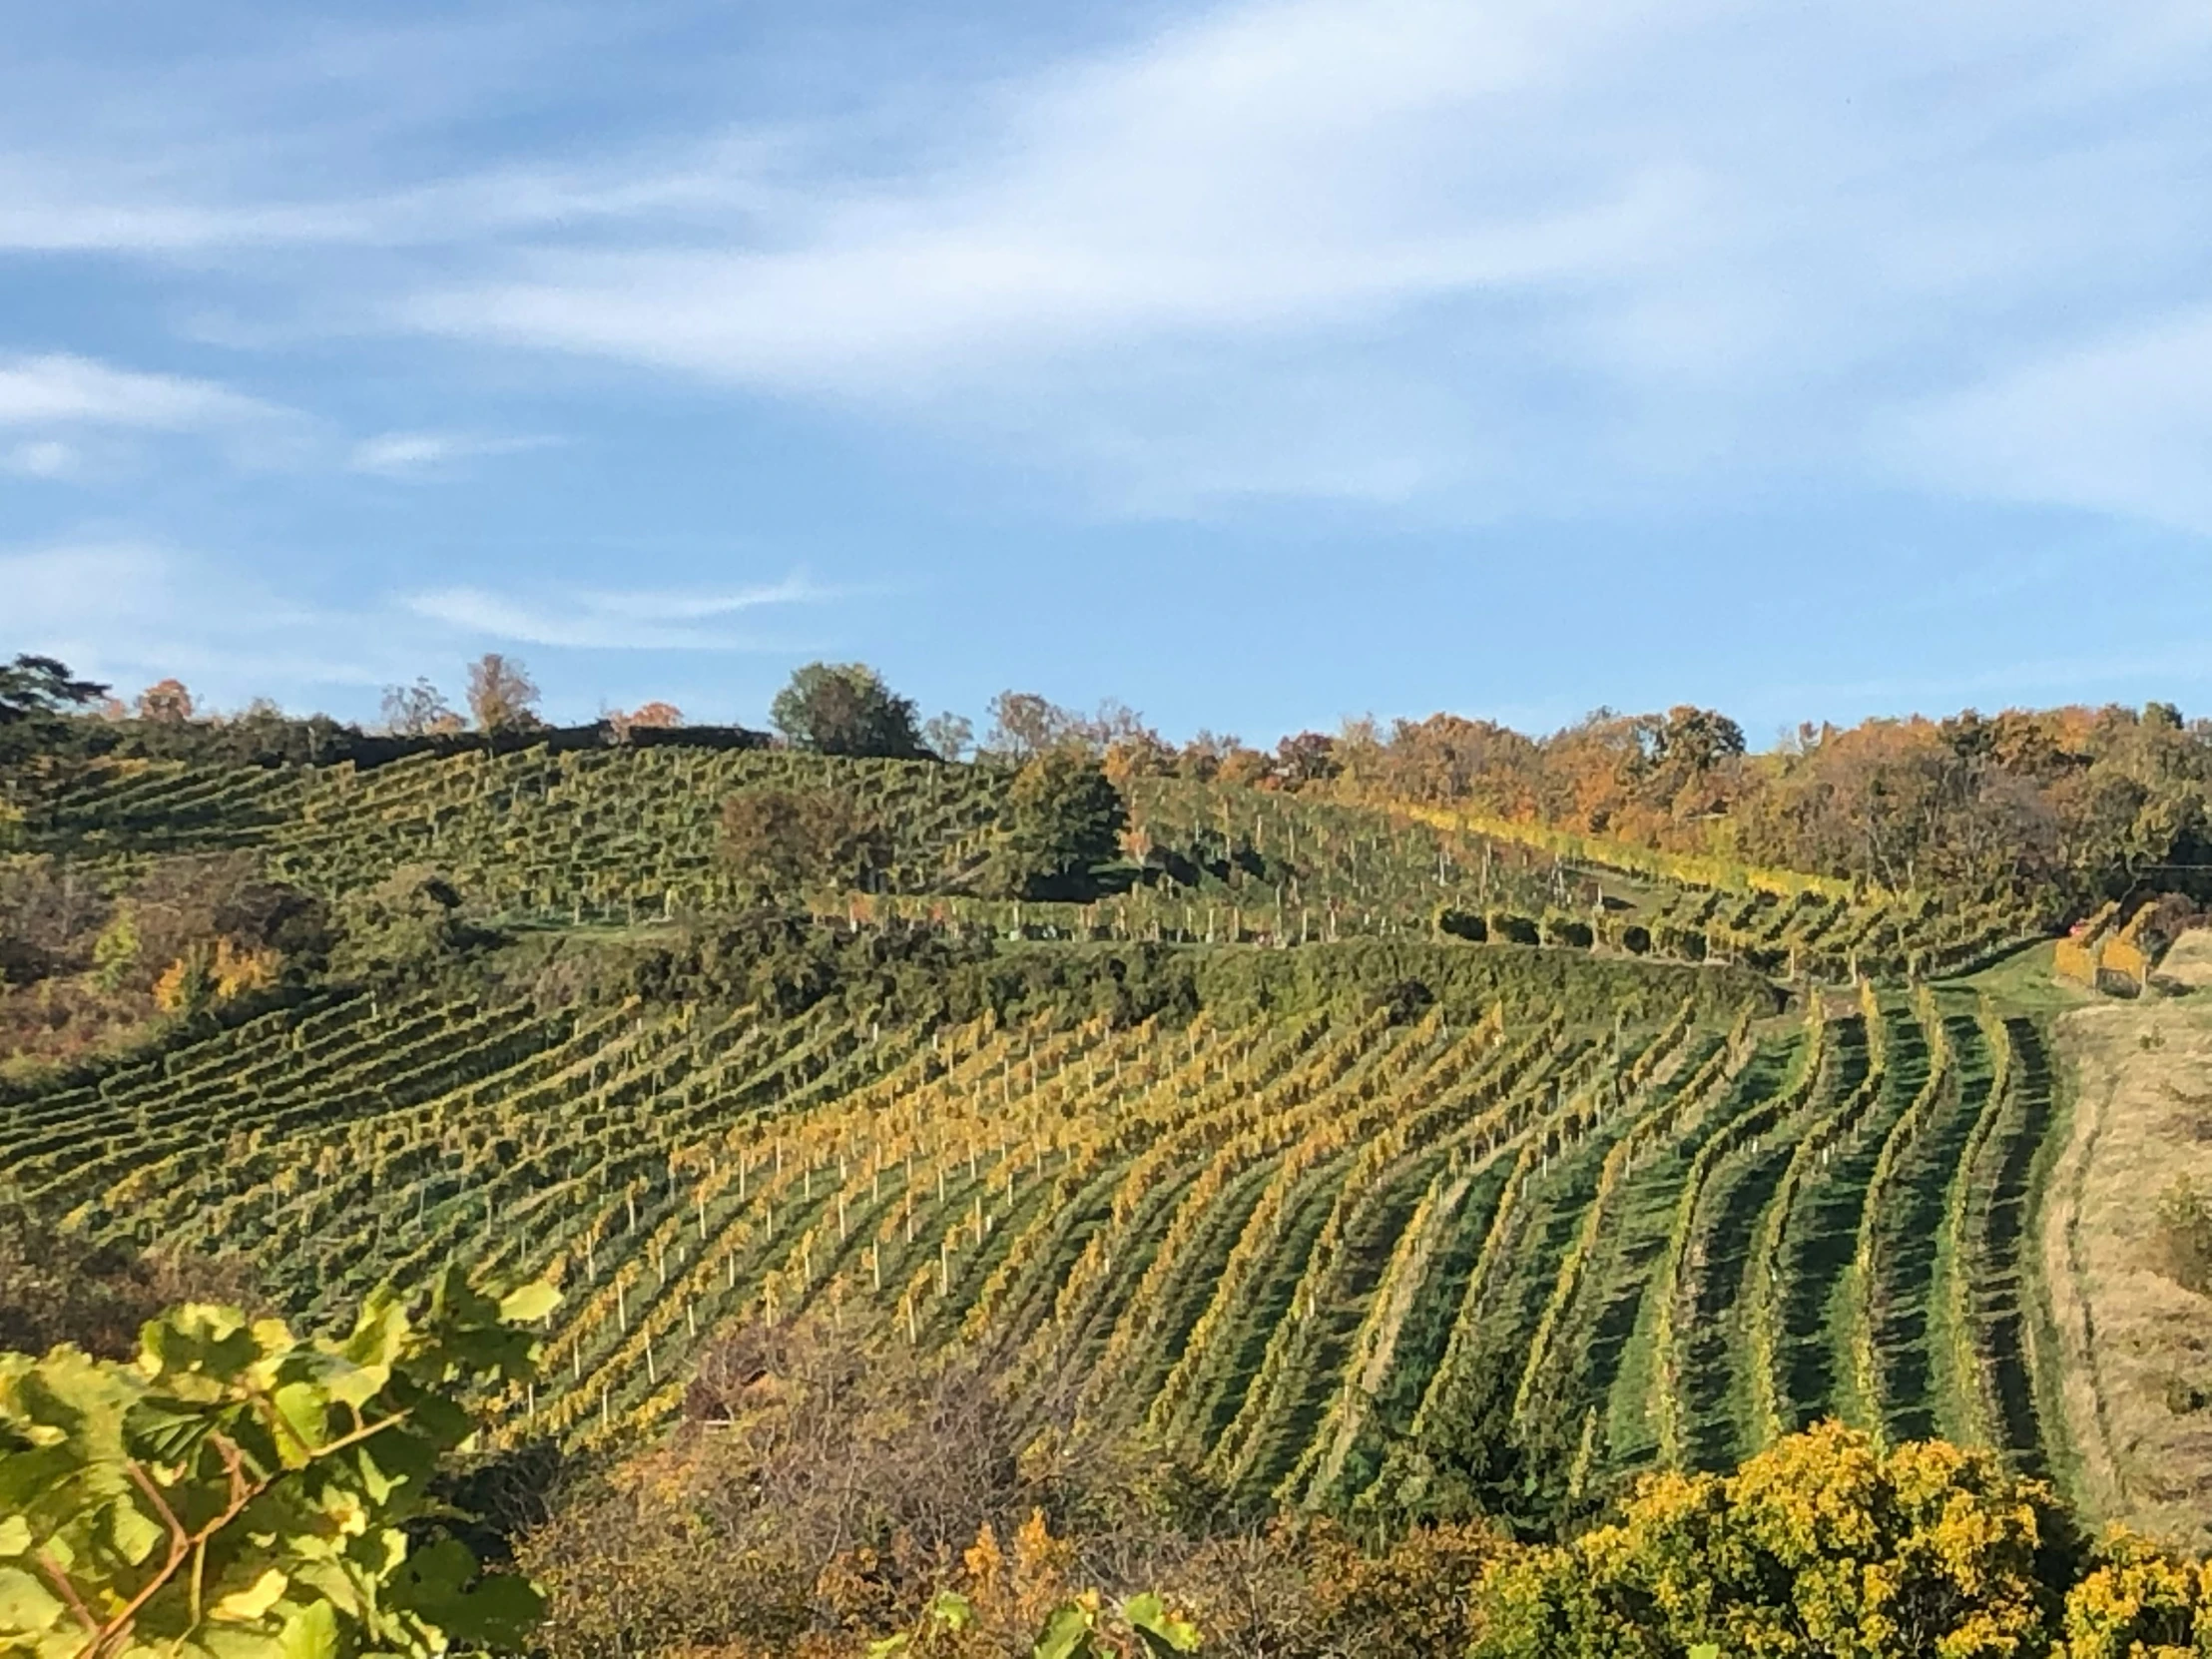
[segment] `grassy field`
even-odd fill
[[[2076,1487],[2095,1513],[2189,1540],[2198,1549],[2212,1543],[2212,1335],[2202,1299],[2164,1273],[2157,1201],[2183,1179],[2212,1194],[2212,936],[2190,932],[2174,945],[2163,971],[2185,994],[2151,995],[2134,1002],[2082,999],[2055,1020],[2061,1087],[2068,1109],[2053,1152],[2040,1231],[2041,1268],[2051,1296],[2050,1335],[2065,1382],[2058,1394]]]

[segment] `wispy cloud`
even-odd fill
[[[0,549],[0,587],[8,628],[8,649],[49,653],[128,695],[160,678],[181,677],[206,707],[235,708],[266,694],[296,708],[347,706],[366,715],[380,686],[407,681],[481,642],[582,649],[732,652],[792,650],[792,644],[747,638],[730,624],[769,609],[819,603],[842,594],[800,575],[757,586],[716,589],[561,590],[523,600],[465,586],[407,595],[395,601],[328,601],[301,583],[285,584],[234,560],[148,539],[85,537]],[[586,714],[592,704],[573,689],[553,699],[565,715]],[[702,688],[690,700],[703,708],[717,700]]]
[[[195,290],[194,309],[253,318],[257,342],[379,332],[613,360],[736,393],[807,397],[907,434],[1078,483],[1117,512],[1177,515],[1301,495],[1438,516],[1568,515],[1733,494],[1803,477],[2048,500],[2201,525],[2196,444],[2162,436],[2198,418],[2146,370],[2069,363],[2206,302],[2212,14],[2180,0],[2029,0],[1780,8],[1743,0],[1239,0],[1143,13],[1167,24],[966,76],[942,63],[901,65],[840,106],[760,122],[731,94],[590,96],[588,160],[493,116],[601,88],[608,40],[668,25],[671,8],[498,8],[451,23],[281,30],[276,42],[139,65],[100,126],[60,119],[35,70],[0,70],[0,248],[112,254],[237,278],[245,295]],[[501,440],[398,431],[356,445],[354,469],[428,478]],[[2036,388],[2093,373],[2108,403],[2024,410]]]
[[[465,585],[409,594],[403,604],[415,614],[474,635],[552,647],[599,649],[746,651],[786,649],[784,645],[725,628],[706,626],[765,608],[819,602],[835,594],[796,575],[776,584],[718,592],[651,590],[571,592],[524,600]]]
[[[79,452],[68,444],[55,439],[28,441],[14,445],[0,456],[0,466],[23,476],[51,479],[65,477],[77,469],[81,460]]]
[[[0,551],[0,592],[5,592],[12,647],[48,653],[127,692],[166,676],[183,676],[204,701],[232,707],[269,693],[314,696],[318,688],[370,686],[401,677],[401,644],[359,616],[335,612],[287,595],[233,565],[149,540],[87,538]]]
[[[643,225],[627,247],[532,251],[502,279],[424,288],[399,313],[421,327],[626,356],[747,381],[874,395],[908,392],[1032,359],[1176,334],[1266,334],[1369,319],[1442,294],[1581,282],[1640,264],[1670,221],[1695,208],[1694,182],[1668,166],[1579,169],[1542,192],[1512,187],[1527,164],[1466,140],[1517,101],[1540,97],[1569,61],[1626,52],[1660,20],[1650,7],[1608,3],[1565,8],[1388,0],[1369,7],[1298,0],[1236,7],[1170,31],[1140,51],[1053,70],[999,98],[988,148],[862,194],[840,191],[763,204],[780,212],[736,239],[669,241]]]
[[[206,430],[280,417],[284,410],[208,380],[121,369],[80,355],[56,353],[0,360],[0,426],[101,426],[166,431]]]
[[[1909,410],[1894,433],[1898,464],[1931,479],[2005,499],[2032,500],[2151,519],[2205,535],[2212,531],[2212,305],[2155,317],[2104,337],[2065,344]]]
[[[1736,1],[1249,0],[981,94],[961,144],[899,175],[771,191],[753,173],[747,210],[676,233],[642,212],[604,234],[485,246],[459,275],[409,282],[384,313],[396,325],[457,337],[601,355],[734,384],[821,396],[1089,475],[1116,504],[1145,513],[1257,493],[1554,514],[1839,467],[1894,478],[1901,469],[1880,436],[1918,398],[2033,358],[2084,304],[2127,312],[2161,289],[2199,290],[2206,130],[2180,118],[2212,85],[2212,23],[2164,0],[2134,0],[2092,15],[2046,0],[1956,7],[1937,20],[1902,0],[1844,11],[1778,12]],[[1912,474],[1942,489],[1981,486],[1923,465]]]
[[[513,454],[554,446],[565,440],[550,436],[500,436],[462,432],[415,431],[386,433],[360,441],[352,449],[346,462],[350,470],[399,479],[449,476],[460,461]]]

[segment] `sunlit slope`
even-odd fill
[[[1350,1502],[1379,1482],[1412,1489],[1445,1473],[1424,1451],[1470,1420],[1486,1433],[1576,1440],[1590,1474],[1659,1462],[1719,1465],[1820,1414],[1993,1442],[2032,1467],[2043,1453],[2020,1323],[2021,1237],[2004,1198],[2036,1131],[2045,1077],[2018,1032],[1958,992],[1868,994],[1785,1017],[1724,971],[1597,963],[1570,951],[1424,949],[1526,968],[1418,1005],[1306,994],[1347,946],[1271,953],[1275,1006],[1218,997],[1196,1016],[1115,1028],[1101,1018],[888,1026],[824,1007],[794,1021],[702,1004],[540,1009],[526,1002],[336,993],[79,1086],[0,1107],[0,1190],[92,1236],[249,1251],[291,1312],[332,1318],[381,1278],[417,1283],[454,1258],[490,1276],[553,1275],[565,1288],[540,1384],[499,1403],[500,1435],[604,1443],[647,1431],[677,1409],[698,1345],[731,1322],[869,1307],[915,1347],[984,1349],[1034,1406],[1149,1427],[1242,1496]]]
[[[356,891],[409,864],[437,867],[489,918],[546,925],[642,921],[722,911],[747,898],[716,857],[721,805],[734,794],[769,788],[837,791],[888,828],[892,857],[859,894],[815,894],[824,913],[958,922],[1034,936],[1301,944],[1352,936],[1429,936],[1442,929],[1485,940],[1550,943],[1672,960],[1737,962],[1776,976],[1827,980],[1960,971],[2019,942],[2021,921],[2005,904],[1863,892],[1809,879],[1795,892],[1732,876],[1720,861],[1664,860],[1711,881],[1672,879],[1631,849],[1519,828],[1516,835],[1475,833],[1446,816],[1234,785],[1140,778],[1129,785],[1130,849],[1143,865],[1120,873],[1092,903],[1021,903],[983,897],[986,861],[1010,775],[998,769],[666,745],[558,752],[545,747],[404,759],[381,767],[203,768],[177,763],[97,763],[34,801],[24,830],[28,847],[102,860],[187,850],[250,850],[272,874],[328,895]]]

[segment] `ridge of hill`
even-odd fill
[[[728,910],[744,896],[716,855],[719,817],[729,797],[764,790],[832,790],[890,829],[892,848],[856,910],[851,893],[815,893],[817,912],[948,921],[1062,937],[1286,943],[1364,934],[1456,933],[1697,961],[1713,957],[1804,980],[1956,972],[1995,958],[2038,930],[2003,899],[1948,904],[1936,893],[1895,894],[1719,860],[1662,853],[1434,810],[1177,779],[1134,778],[1125,791],[1136,862],[1124,886],[1079,902],[991,901],[973,891],[1011,777],[1006,768],[668,745],[567,750],[544,746],[409,756],[382,766],[208,767],[184,762],[105,761],[74,769],[32,799],[19,834],[25,848],[111,864],[156,854],[247,849],[261,856],[270,875],[331,897],[413,865],[435,866],[489,918],[505,923],[663,920]]]

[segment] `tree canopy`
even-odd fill
[[[488,653],[469,666],[467,700],[477,728],[487,734],[529,729],[540,724],[536,711],[541,692],[521,661],[498,653]]]
[[[108,694],[107,685],[75,677],[64,663],[46,656],[19,654],[10,663],[0,664],[0,765],[50,745],[61,726],[63,713],[88,706]]]
[[[926,754],[916,725],[917,705],[891,691],[874,670],[861,663],[833,664],[814,662],[800,668],[771,704],[771,723],[790,743],[827,755],[910,759]]]
[[[1116,859],[1128,820],[1123,798],[1098,763],[1072,748],[1053,748],[1034,756],[1014,779],[1006,799],[995,856],[999,884],[1010,893],[1031,897],[1078,896],[1093,882],[1098,866]]]
[[[765,894],[790,895],[822,884],[840,888],[862,885],[891,859],[890,833],[881,821],[835,790],[761,789],[742,791],[724,803],[719,854],[739,880]]]

